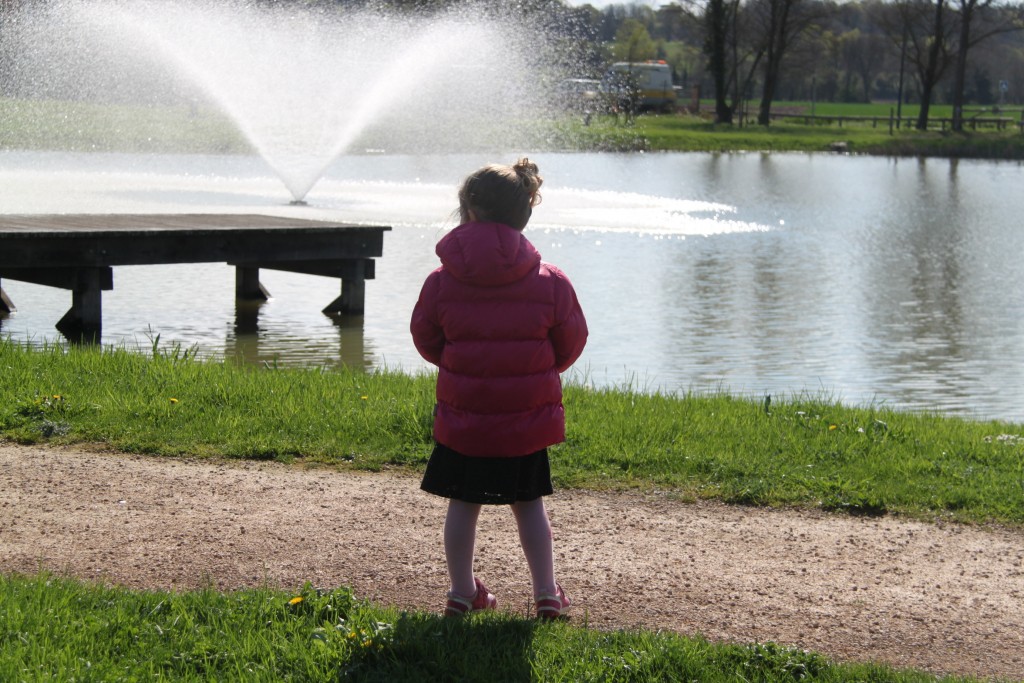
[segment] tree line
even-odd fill
[[[664,60],[673,67],[675,82],[686,92],[714,97],[716,122],[731,123],[738,114],[747,115],[748,102],[756,102],[757,122],[768,126],[776,100],[919,103],[917,128],[927,128],[930,105],[940,102],[953,105],[953,130],[962,130],[967,105],[997,108],[1024,103],[1024,0],[679,0],[656,8],[642,3],[572,6],[561,0],[292,0],[292,4],[343,7],[385,6],[409,13],[432,13],[457,9],[467,13],[513,17],[519,30],[541,34],[548,49],[537,51],[551,73],[599,79],[612,61]],[[289,4],[289,0],[258,0],[271,5]]]
[[[920,104],[916,126],[926,128],[932,103],[952,104],[954,130],[963,129],[966,105],[995,108],[1024,103],[1024,0],[679,0],[656,8],[641,3],[572,6],[561,0],[252,0],[252,4],[322,11],[381,10],[428,15],[451,11],[513,20],[509,28],[536,38],[538,78],[599,78],[613,61],[665,60],[672,68],[675,82],[689,96],[714,97],[714,115],[717,122],[730,123],[754,105],[759,124],[769,125],[773,104],[780,100],[912,103]],[[11,28],[13,15],[30,7],[51,4],[51,0],[0,0],[0,29]]]
[[[677,71],[684,86],[694,86],[714,96],[716,121],[728,122],[752,100],[757,101],[757,121],[767,126],[773,104],[777,99],[866,102],[877,100],[920,103],[917,127],[926,128],[931,104],[939,101],[953,105],[953,129],[962,130],[966,104],[995,107],[1024,102],[1024,4],[981,0],[864,0],[842,3],[831,0],[689,0],[655,9],[642,5],[612,5],[602,9],[588,8],[597,39],[644,58],[666,59]],[[675,42],[696,47],[689,51],[672,50]],[[623,49],[623,41],[642,46]]]

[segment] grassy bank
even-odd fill
[[[0,98],[0,149],[91,152],[196,153],[253,153],[250,145],[227,118],[215,112],[184,107],[131,105]]]
[[[771,127],[714,125],[706,116],[675,115],[642,115],[631,121],[608,115],[594,115],[586,126],[579,115],[551,119],[541,118],[528,125],[518,122],[520,148],[541,151],[696,151],[700,152],[777,151],[828,152],[839,142],[851,153],[896,156],[928,156],[1001,159],[1024,159],[1024,137],[1015,125],[1003,131],[984,129],[959,133],[937,130],[922,132],[905,127],[890,134],[887,124],[808,125],[798,121],[777,121]],[[253,153],[251,146],[224,115],[210,107],[141,106],[0,98],[0,149],[159,153]],[[369,129],[351,149],[382,149],[392,153],[445,152],[443,136],[431,136],[428,123],[425,128],[405,131]],[[494,151],[495,141],[501,141],[502,152],[510,142],[504,126],[496,128],[493,121],[467,127],[459,141],[460,151]],[[845,105],[820,103],[814,108],[818,116],[887,116],[888,105]],[[807,103],[784,103],[779,106],[796,111],[809,111]],[[949,116],[948,107],[934,107],[934,117]],[[908,106],[903,114],[910,117],[916,111]]]
[[[343,588],[320,592],[309,586],[287,593],[268,588],[225,593],[209,590],[178,593],[132,591],[45,576],[0,576],[0,680],[285,680],[648,681],[935,681],[933,676],[869,664],[836,664],[819,655],[769,643],[746,645],[710,643],[698,637],[640,631],[603,632],[589,629],[585,622],[542,624],[505,613],[455,620],[424,613],[402,613],[363,602]],[[649,395],[635,390],[599,391],[569,385],[565,395],[570,424],[568,442],[551,449],[557,486],[665,489],[682,499],[705,497],[750,504],[815,506],[850,514],[897,513],[1014,524],[1024,522],[1024,430],[1020,426],[898,413],[875,407],[847,407],[821,397],[743,401],[724,395]],[[153,347],[151,355],[119,349],[35,349],[0,339],[0,438],[26,443],[100,443],[120,450],[172,457],[179,454],[329,463],[340,469],[421,468],[429,453],[433,376],[242,366],[199,360],[182,349]]]
[[[904,128],[890,134],[887,125],[874,128],[869,125],[807,125],[790,121],[776,122],[767,128],[759,126],[722,126],[698,117],[675,115],[643,115],[628,123],[611,116],[595,116],[588,126],[579,121],[562,125],[560,136],[567,146],[574,145],[579,148],[613,151],[737,152],[742,151],[768,151],[827,152],[839,150],[849,153],[888,156],[920,156],[993,159],[1024,159],[1024,138],[1015,127],[1004,131],[984,130],[956,133],[938,130],[920,131]]]
[[[0,680],[124,681],[145,680],[204,681],[484,681],[631,681],[772,682],[776,681],[909,683],[968,681],[964,678],[942,678],[870,664],[837,665],[816,654],[766,643],[750,645],[712,644],[700,638],[639,631],[600,632],[565,623],[544,624],[502,613],[455,619],[376,608],[359,600],[344,588],[323,592],[307,587],[292,594],[263,589],[224,593],[208,590],[182,593],[136,592],[75,582],[43,575],[36,577],[0,577]]]
[[[1024,430],[1021,425],[895,412],[880,406],[844,406],[826,396],[767,397],[757,402],[724,395],[663,395],[631,389],[595,390],[569,384],[564,395],[569,423],[566,442],[552,448],[553,474],[559,487],[665,489],[682,499],[713,498],[737,504],[814,507],[860,515],[896,514],[974,522],[1024,523]],[[381,371],[371,374],[348,370],[250,368],[197,360],[181,350],[156,348],[153,356],[116,349],[32,350],[11,341],[0,341],[0,437],[23,442],[102,443],[127,452],[314,461],[350,468],[377,470],[388,467],[420,469],[430,453],[433,376]]]

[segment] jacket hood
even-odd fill
[[[435,250],[446,270],[458,280],[480,286],[499,286],[520,280],[538,267],[541,261],[541,255],[536,249],[519,231],[501,223],[471,222],[459,226],[439,241]]]

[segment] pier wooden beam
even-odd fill
[[[112,266],[181,263],[226,262],[236,268],[236,296],[241,301],[265,301],[269,294],[259,281],[259,270],[265,268],[340,278],[343,293],[323,310],[329,314],[361,314],[365,306],[365,280],[374,278],[374,257],[382,256],[384,226],[352,226],[323,221],[252,214],[59,214],[51,215],[0,215],[0,277],[72,290],[72,306],[56,327],[72,339],[100,333],[102,309],[101,291],[112,289]],[[15,310],[12,301],[0,289],[0,313]]]
[[[2,279],[0,279],[0,314],[8,314],[16,311],[16,307],[3,289],[2,284]]]
[[[341,294],[322,310],[327,315],[338,315],[361,314],[365,311],[365,281],[375,278],[375,260],[371,258],[342,258],[344,259],[289,261],[262,261],[255,265],[230,264],[236,266],[236,291],[240,293],[237,273],[244,270],[249,273],[249,281],[247,285],[250,296],[244,297],[239,293],[239,299],[259,299],[254,286],[266,293],[258,281],[258,273],[260,269],[267,269],[337,278],[341,279]]]

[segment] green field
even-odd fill
[[[770,127],[754,125],[716,125],[709,119],[688,115],[665,115],[645,114],[628,123],[624,118],[605,115],[592,117],[587,126],[580,121],[557,124],[565,147],[611,151],[682,151],[715,152],[765,151],[834,152],[888,156],[926,156],[995,159],[1024,159],[1024,136],[1014,124],[1003,130],[984,128],[956,133],[935,128],[919,132],[910,123],[890,132],[888,122],[848,121],[841,126],[835,122],[819,121],[810,124],[802,119],[775,120]],[[870,116],[870,114],[825,114],[816,112],[816,116]],[[852,105],[844,105],[834,111],[846,111]]]
[[[771,644],[713,644],[701,638],[641,631],[602,632],[566,623],[541,623],[500,613],[457,619],[377,608],[340,589],[323,592],[308,586],[292,594],[263,589],[221,593],[211,590],[180,593],[126,591],[42,575],[37,577],[0,577],[0,679],[7,681],[308,681],[316,683],[339,680],[419,683],[423,681],[552,681],[609,683],[678,681],[725,682],[911,683],[968,681],[972,679],[933,676],[871,664],[836,664],[817,654]]]
[[[985,127],[956,134],[936,128],[922,133],[907,125],[891,134],[887,123],[847,122],[842,126],[820,120],[812,124],[791,119],[777,121],[767,128],[755,125],[714,125],[708,117],[712,106],[706,102],[701,116],[644,114],[627,121],[625,116],[593,115],[585,122],[580,114],[555,118],[541,117],[534,122],[515,124],[519,134],[518,147],[532,151],[793,151],[814,152],[835,151],[837,142],[845,152],[880,155],[1024,159],[1024,136],[1015,124],[1001,131]],[[0,149],[159,153],[254,153],[250,145],[224,115],[214,109],[169,106],[151,107],[0,98]],[[370,128],[352,149],[384,149],[394,153],[451,151],[433,148],[424,131],[387,131]],[[491,122],[467,127],[461,139],[462,151],[495,151],[495,140],[507,145],[508,137]],[[815,116],[889,116],[891,104],[870,105],[815,103]],[[775,111],[810,113],[810,103],[779,102]],[[932,107],[933,118],[949,117],[949,106]],[[915,115],[917,108],[908,104],[904,109],[904,117]]]

